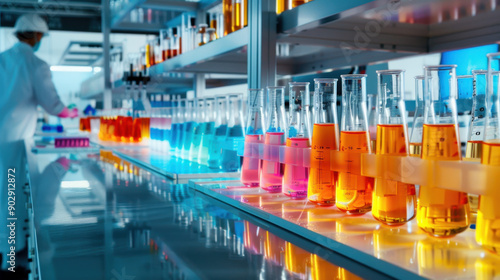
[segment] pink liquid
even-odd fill
[[[260,160],[256,158],[251,158],[243,157],[243,161],[241,169],[241,179],[242,183],[248,187],[259,187],[259,170]],[[258,143],[262,142],[261,135],[245,135],[245,142],[254,143]]]
[[[307,193],[309,174],[309,168],[298,166],[286,164],[285,166],[283,179],[282,192],[293,199],[297,199],[298,200],[307,198]],[[286,147],[302,148],[306,148],[310,147],[309,140],[308,138],[288,138],[286,142]]]
[[[277,162],[265,160],[261,160],[261,165],[259,170],[260,174],[260,184],[261,188],[269,192],[276,193],[282,191],[282,184],[284,168],[284,164]],[[284,132],[268,132],[265,136],[264,143],[268,145],[274,145],[279,146],[284,144]]]

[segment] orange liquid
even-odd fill
[[[400,225],[405,223],[414,218],[416,213],[416,195],[415,186],[411,184],[407,184],[391,180],[375,179],[375,184],[372,201],[372,213],[375,219],[385,224],[392,225]],[[396,155],[407,156],[404,125],[377,125],[377,142],[376,153],[382,155]]]
[[[277,14],[279,14],[289,9],[289,5],[288,0],[277,0],[276,3],[276,10]]]
[[[140,143],[142,140],[141,121],[143,121],[139,118],[137,118],[133,120],[132,138],[132,142],[136,143]]]
[[[182,40],[180,36],[178,38],[179,45],[178,49],[178,53],[179,55],[182,54]]]
[[[170,49],[171,54],[171,58],[172,58],[178,55],[178,50],[176,49],[172,49],[171,51]]]
[[[465,158],[479,159],[481,158],[482,150],[482,142],[484,141],[468,141],[467,144],[466,149],[466,153]]]
[[[339,173],[338,178],[338,185],[336,191],[336,205],[338,209],[347,213],[348,214],[363,214],[371,210],[372,200],[372,192],[374,185],[374,178],[367,177],[355,174],[345,173]],[[361,153],[365,153],[369,152],[368,132],[363,131],[342,131],[340,134],[340,150],[345,151]]]
[[[241,10],[243,8],[242,5],[244,4],[240,3],[235,3],[234,7],[233,5],[232,18],[232,32],[236,31],[244,27],[244,16]]]
[[[322,206],[333,206],[335,203],[335,198],[336,186],[338,177],[337,172],[330,171],[330,150],[338,150],[336,138],[337,132],[335,124],[314,124],[313,131],[311,157],[311,165],[308,184],[308,200]]]
[[[141,127],[141,135],[143,139],[149,139],[150,137],[150,118],[148,117],[141,117],[143,118],[138,118],[140,119]]]
[[[421,157],[421,155],[422,143],[409,143],[409,147],[410,151],[409,152],[410,156]]]
[[[145,51],[146,52],[145,55],[145,64],[148,69],[151,65],[151,59],[150,61],[151,53],[152,53],[151,50],[151,46],[148,44],[146,44]]]
[[[266,231],[266,238],[264,242],[265,255],[265,259],[270,261],[277,265],[281,266],[283,265],[281,259],[282,254],[285,252],[285,241],[282,239]]]
[[[286,242],[285,257],[285,261],[286,269],[296,275],[306,276],[307,268],[310,264],[310,253],[295,245],[289,242]]]
[[[291,3],[291,8],[295,8],[295,7],[299,6],[308,2],[311,2],[308,0],[292,0]]]
[[[500,205],[498,201],[498,197],[484,196],[480,196],[479,201],[479,208],[477,216],[476,229],[476,241],[485,248],[497,253],[500,252]],[[482,164],[498,166],[500,165],[500,140],[494,140],[492,141],[485,141],[482,145],[483,149],[482,154]]]
[[[243,9],[244,9],[243,13],[244,21],[243,19],[244,25],[244,27],[248,26],[248,0],[243,0]]]
[[[349,271],[344,269],[329,262],[315,254],[311,254],[311,276],[313,280],[321,280],[340,279],[344,280],[349,279],[363,279]]]
[[[420,190],[417,214],[417,219],[419,227],[429,234],[439,237],[448,237],[453,236],[467,229],[469,222],[470,212],[467,195],[466,193],[425,186],[421,186]],[[434,125],[424,124],[423,131],[422,159],[443,160],[460,160],[460,153],[455,124],[442,124]]]
[[[81,131],[85,131],[85,123],[84,125],[85,118],[80,118],[79,125],[79,130]]]
[[[224,26],[224,37],[232,32],[232,0],[223,0],[223,6]]]

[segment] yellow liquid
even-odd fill
[[[145,55],[145,64],[148,69],[151,65],[151,59],[150,61],[151,55],[151,48],[150,44],[146,44],[145,51],[146,52]]]
[[[375,219],[385,224],[392,225],[402,225],[415,217],[416,209],[416,197],[415,186],[411,184],[407,184],[390,180],[376,179],[373,195],[372,213]],[[377,146],[376,150],[378,155],[396,155],[407,156],[406,149],[404,125],[377,125]]]
[[[277,0],[276,3],[276,10],[277,14],[279,14],[289,9],[288,0]]]
[[[224,37],[232,32],[232,0],[223,0],[223,7],[224,27]]]
[[[343,280],[352,279],[363,279],[348,271],[341,267],[335,265],[327,261],[315,254],[311,254],[311,276],[313,280],[322,280],[339,279]]]
[[[337,172],[330,171],[330,150],[337,150],[336,137],[336,124],[314,124],[312,141],[311,160],[311,165],[308,184],[308,197],[309,201],[322,206],[333,206],[335,203],[335,189],[338,177]]]
[[[417,221],[420,228],[431,235],[439,237],[451,237],[467,229],[469,222],[470,212],[467,195],[466,193],[425,186],[421,186],[420,190],[417,213]],[[443,160],[460,160],[460,153],[455,125],[451,124],[444,124],[432,125],[424,124],[423,131],[422,159]]]
[[[484,196],[480,196],[479,201],[479,209],[477,214],[476,231],[476,241],[485,248],[496,253],[500,252],[500,206],[498,197]],[[500,140],[494,140],[492,141],[484,142],[482,146],[483,147],[482,160],[481,159],[482,164],[498,166],[500,165]]]
[[[374,184],[374,178],[367,177],[355,174],[345,173],[338,173],[338,185],[336,189],[336,205],[338,209],[347,213],[348,214],[363,214],[371,210],[372,202],[372,192]],[[340,134],[340,150],[343,151],[363,153],[367,153],[369,150],[368,145],[368,134],[364,131],[342,131]]]
[[[481,158],[482,150],[482,141],[468,141],[467,144],[466,149],[466,153],[465,157],[468,158],[475,159],[479,159]]]
[[[421,157],[421,155],[422,143],[409,143],[409,152],[410,156]]]
[[[232,16],[232,32],[236,31],[244,27],[244,15],[242,9],[244,4],[240,3],[235,3],[233,7]]]
[[[293,244],[289,242],[286,242],[285,257],[285,261],[286,269],[292,273],[300,275],[305,276],[307,271],[307,267],[310,266],[310,253]]]

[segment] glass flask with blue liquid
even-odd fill
[[[197,113],[195,107],[197,101],[193,99],[191,100],[186,100],[186,106],[184,112],[184,116],[185,120],[184,125],[184,132],[182,138],[182,148],[181,159],[189,159],[190,149],[193,138],[194,130],[197,124],[196,119],[197,121]]]
[[[221,167],[222,153],[224,144],[228,130],[228,117],[229,119],[228,100],[229,100],[228,96],[224,95],[225,96],[217,96],[215,100],[215,129],[214,134],[208,148],[208,156],[207,163],[210,169],[220,169]]]
[[[229,103],[229,115],[227,127],[227,131],[222,152],[222,156],[220,166],[223,171],[228,172],[237,172],[241,166],[242,158],[237,155],[237,149],[238,143],[244,141],[244,127],[243,129],[244,113],[243,105],[244,103],[242,94],[230,94],[228,98]]]

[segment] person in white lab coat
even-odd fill
[[[40,46],[43,36],[47,35],[49,29],[46,23],[40,16],[33,14],[20,16],[15,25],[15,35],[19,41],[11,48],[0,54],[0,205],[0,254],[4,255],[1,266],[3,270],[9,267],[7,254],[11,252],[11,246],[15,246],[15,251],[25,250],[26,242],[25,233],[23,229],[27,215],[24,204],[26,199],[23,189],[26,182],[24,140],[34,135],[37,119],[37,106],[39,105],[50,114],[62,117],[77,117],[77,109],[69,110],[61,101],[53,83],[49,65],[34,54]],[[14,217],[17,218],[15,232],[15,244],[7,242],[10,232],[5,224],[9,216],[8,205],[8,190],[9,186],[8,173],[15,175],[15,200],[16,204]]]

